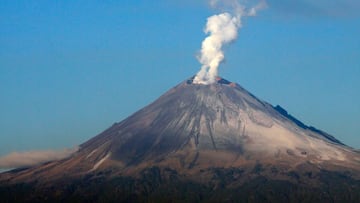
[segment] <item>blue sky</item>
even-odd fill
[[[147,0],[129,1],[0,1],[0,156],[15,151],[58,149],[75,146],[94,136],[152,101],[173,86],[196,73],[200,66],[195,57],[205,36],[203,32],[207,17],[218,12],[207,5],[206,1],[151,1]],[[305,0],[283,2],[276,0],[269,0],[269,7],[254,18],[246,19],[236,42],[225,48],[226,60],[219,69],[221,76],[240,84],[258,97],[274,105],[279,104],[305,123],[326,131],[352,147],[360,148],[360,92],[360,15],[356,14],[360,6],[357,1],[319,1],[315,3]]]

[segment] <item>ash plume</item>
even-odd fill
[[[238,31],[242,26],[242,21],[243,17],[255,16],[258,11],[265,8],[267,4],[264,0],[259,2],[255,5],[250,7],[236,0],[226,1],[213,0],[209,2],[211,6],[222,9],[227,11],[222,13],[211,16],[207,19],[207,23],[204,32],[209,35],[203,40],[201,49],[199,54],[198,59],[201,64],[201,69],[197,74],[194,79],[194,83],[199,84],[209,84],[214,83],[218,74],[218,68],[220,64],[225,58],[223,50],[222,51],[223,46],[230,43],[236,39],[238,35]]]

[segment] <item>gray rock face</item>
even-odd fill
[[[115,124],[109,129],[82,145],[79,154],[102,153],[101,157],[111,154],[110,159],[117,161],[124,165],[131,165],[138,164],[144,161],[155,161],[164,160],[182,151],[189,153],[211,152],[216,153],[227,153],[241,155],[258,156],[258,159],[279,160],[296,157],[298,163],[308,161],[322,163],[328,161],[345,163],[349,165],[356,163],[357,154],[350,148],[344,145],[333,137],[314,128],[309,127],[289,116],[285,110],[279,111],[279,107],[275,108],[271,105],[258,99],[237,84],[221,79],[217,83],[210,85],[203,85],[193,84],[191,78],[173,88],[151,104],[119,123]]]
[[[312,185],[322,185],[326,178],[320,179],[323,170],[330,171],[325,177],[332,176],[341,177],[345,186],[351,179],[360,189],[360,156],[358,152],[343,144],[332,136],[313,127],[309,127],[290,115],[280,106],[275,107],[255,97],[239,85],[219,78],[217,83],[209,85],[192,84],[192,77],[171,89],[155,101],[119,123],[115,124],[100,134],[81,145],[79,150],[67,159],[47,163],[27,169],[0,174],[0,183],[44,182],[41,187],[54,185],[54,182],[78,180],[82,183],[97,174],[108,179],[112,177],[138,177],[149,169],[159,171],[157,178],[167,180],[171,184],[175,184],[171,174],[176,174],[176,180],[186,181],[190,180],[200,184],[214,184],[226,180],[229,187],[242,188],[244,184],[253,180],[280,182],[286,189],[289,180],[293,186],[307,182]],[[311,191],[307,185],[301,185],[301,188]],[[135,188],[139,183],[134,183],[140,180],[132,180]],[[342,173],[347,173],[344,179]],[[316,189],[322,190],[320,186]]]

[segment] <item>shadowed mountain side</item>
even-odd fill
[[[306,171],[289,171],[285,173],[280,168],[272,167],[268,169],[259,164],[251,170],[244,168],[210,168],[201,172],[201,176],[192,179],[170,168],[150,167],[140,172],[137,177],[129,176],[115,176],[110,178],[111,171],[101,171],[89,174],[80,178],[72,179],[59,179],[49,185],[34,182],[30,183],[18,183],[10,186],[0,185],[0,195],[5,202],[120,202],[240,202],[272,202],[276,203],[283,202],[315,202],[320,203],[339,202],[357,203],[360,198],[360,181],[352,178],[348,173],[340,172],[333,172],[324,170],[316,172]],[[271,176],[278,176],[276,179],[267,177],[266,173]],[[198,181],[203,179],[207,181]]]
[[[203,202],[224,200],[234,201],[238,198],[245,201],[262,202],[326,202],[339,200],[353,202],[359,201],[360,175],[360,156],[358,152],[343,144],[331,135],[304,124],[289,114],[279,106],[275,107],[257,98],[239,85],[220,78],[212,85],[193,84],[192,77],[171,89],[155,101],[119,123],[116,123],[103,132],[81,145],[79,150],[70,157],[62,160],[50,162],[26,169],[7,172],[0,175],[0,195],[7,194],[11,201],[17,191],[27,194],[30,188],[37,188],[37,192],[29,196],[29,201],[46,199],[72,201],[65,198],[78,198],[82,201],[91,202],[118,200],[126,202],[154,200]],[[260,196],[254,195],[253,190],[257,191]]]

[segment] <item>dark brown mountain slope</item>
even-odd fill
[[[28,201],[45,200],[100,202],[119,201],[178,201],[211,202],[244,200],[244,202],[322,202],[356,202],[360,200],[360,154],[331,136],[315,128],[307,126],[290,115],[280,106],[275,107],[257,98],[238,85],[219,78],[217,83],[210,85],[193,84],[191,78],[173,88],[151,104],[81,145],[78,151],[67,159],[47,163],[27,169],[8,172],[0,175],[0,196],[5,195],[7,201],[14,201],[21,191],[25,196],[19,199]]]

